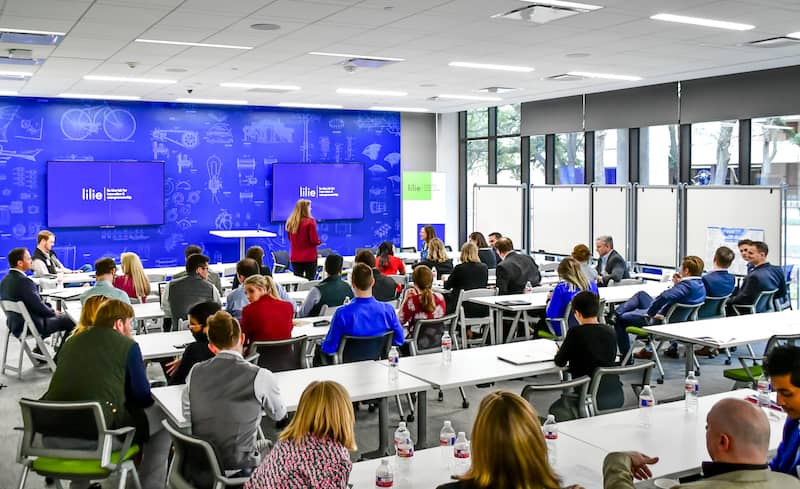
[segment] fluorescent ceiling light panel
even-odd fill
[[[18,92],[13,90],[0,90],[0,96],[14,96],[18,95]]]
[[[334,57],[351,58],[359,58],[377,60],[390,61],[401,62],[406,60],[402,58],[385,57],[368,55],[350,54],[341,53],[323,52],[318,52],[315,51],[307,53],[311,55],[326,56]]]
[[[340,88],[335,91],[339,94],[350,95],[364,95],[387,96],[407,96],[408,92],[383,90],[365,89]]]
[[[254,48],[252,46],[230,45],[221,44],[205,43],[174,41],[147,39],[142,39],[140,38],[135,40],[135,42],[158,44],[174,45],[194,47],[220,48],[227,49],[250,50]]]
[[[456,61],[448,63],[448,66],[454,67],[480,69],[500,71],[521,72],[526,73],[533,72],[535,68],[521,66],[490,64],[467,62]]]
[[[295,91],[300,90],[301,87],[297,86],[285,85],[258,84],[254,83],[224,82],[219,84],[220,87],[231,88],[254,89],[284,90],[285,91]]]
[[[741,31],[750,30],[756,28],[753,25],[702,18],[692,17],[662,13],[651,16],[650,19],[671,22],[687,24],[724,29]]]
[[[429,112],[429,109],[424,108],[406,107],[381,106],[373,106],[368,109],[371,110],[379,111],[400,112]]]
[[[88,81],[99,81],[118,82],[135,83],[158,84],[174,84],[178,82],[176,80],[164,79],[142,78],[113,76],[91,75],[87,75],[82,78]]]
[[[246,100],[226,99],[217,99],[195,98],[177,98],[174,102],[184,103],[207,104],[230,105],[245,105],[248,103]]]
[[[283,107],[306,108],[332,109],[343,109],[343,105],[327,104],[308,103],[296,102],[283,102],[278,104],[278,106]]]
[[[479,96],[468,95],[450,94],[442,94],[437,96],[437,98],[442,99],[466,100],[483,101],[500,101],[503,99],[499,97]]]
[[[0,27],[0,32],[4,32],[24,34],[46,35],[59,36],[65,36],[65,32],[45,31],[36,30],[20,29]]]
[[[138,96],[120,95],[89,94],[73,93],[62,93],[57,96],[63,98],[85,99],[108,100],[139,100],[142,98]]]
[[[0,76],[7,77],[17,77],[22,78],[34,76],[32,72],[22,72],[16,71],[0,70]]]
[[[592,11],[593,10],[597,10],[603,8],[602,6],[573,2],[569,1],[553,0],[521,0],[527,3],[534,3],[542,5],[560,7],[580,9]]]
[[[612,74],[604,73],[600,73],[577,71],[571,71],[566,74],[569,75],[590,78],[594,78],[614,80],[633,81],[638,81],[642,79],[641,77],[635,76]]]

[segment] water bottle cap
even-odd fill
[[[460,437],[464,436],[462,437],[465,437],[465,432],[458,432],[458,436]]]
[[[548,413],[546,421],[549,422],[555,422],[555,418],[554,415]]]
[[[445,420],[444,423],[445,426],[451,426],[451,421],[449,420]]]
[[[406,428],[406,422],[402,421],[400,421],[398,427],[401,428]]]
[[[389,465],[389,460],[387,459],[382,459],[381,461],[381,465]]]
[[[695,375],[695,371],[694,370],[691,370],[688,372],[688,376],[693,376]]]

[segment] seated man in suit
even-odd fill
[[[220,276],[216,271],[208,269],[206,279],[215,286],[221,295],[223,292]],[[188,260],[189,256],[196,254],[202,254],[202,248],[196,245],[190,245],[185,248],[184,253],[186,259]],[[172,279],[176,279],[181,278],[187,275],[187,272],[181,271],[173,276]]]
[[[770,434],[770,424],[764,412],[744,399],[721,399],[713,406],[706,419],[706,446],[712,462],[702,462],[702,479],[694,482],[673,486],[677,488],[726,488],[767,489],[771,488],[792,489],[800,488],[800,481],[795,477],[770,471],[767,464]],[[658,458],[648,456],[638,452],[612,452],[606,456],[603,466],[603,488],[608,489],[634,489],[634,478],[645,479],[653,475],[648,465],[658,463]]]
[[[654,299],[644,291],[639,292],[626,302],[617,307],[615,325],[620,356],[624,358],[630,348],[630,340],[626,331],[627,326],[643,326],[651,324],[653,320],[661,320],[672,305],[677,303],[690,305],[704,302],[706,295],[705,289],[701,277],[704,267],[704,263],[702,259],[696,256],[688,256],[683,259],[680,273],[674,275],[672,279],[674,286],[666,290]],[[634,358],[645,359],[651,359],[653,354],[647,347],[634,354]],[[673,358],[678,358],[677,343],[671,345],[665,354]]]
[[[245,293],[244,287],[236,287],[226,298],[226,311],[240,321],[242,314],[242,309],[250,303]],[[259,274],[265,269],[260,267],[257,261],[252,258],[244,258],[237,263],[236,270],[236,277],[239,284],[243,283],[250,276]],[[281,299],[290,303],[296,313],[296,303],[288,294],[282,285],[273,282]],[[265,275],[271,276],[270,273]]]
[[[395,300],[398,295],[398,283],[389,276],[381,273],[376,267],[376,258],[370,250],[361,250],[355,257],[354,264],[359,263],[367,264],[373,271],[373,275],[375,282],[372,292],[375,299],[381,302],[387,302]]]
[[[499,295],[519,294],[523,293],[527,283],[534,287],[541,283],[541,276],[537,265],[531,256],[515,252],[512,241],[508,238],[501,238],[496,241],[495,247],[501,258],[496,268],[496,285],[499,290]]]
[[[355,264],[351,272],[351,282],[356,297],[348,304],[337,309],[333,316],[328,333],[321,345],[321,351],[331,356],[337,352],[341,339],[344,335],[355,336],[375,336],[390,331],[394,331],[393,343],[396,347],[404,344],[404,331],[400,324],[395,310],[390,304],[379,302],[371,295],[375,280],[371,268],[364,263]]]
[[[618,282],[624,279],[630,278],[628,267],[623,257],[614,249],[613,238],[610,236],[599,236],[594,243],[599,256],[598,262],[596,267],[597,273],[597,281],[599,286],[607,286],[611,280]]]
[[[0,283],[0,296],[2,300],[13,301],[22,301],[27,309],[40,335],[46,337],[57,331],[70,331],[75,327],[75,323],[66,315],[55,311],[40,298],[37,285],[24,273],[31,269],[31,256],[27,248],[15,248],[10,251],[7,257],[10,268],[7,274]],[[24,320],[18,313],[8,313],[7,324],[13,336],[19,337],[23,330]]]
[[[496,265],[501,262],[501,258],[496,248],[496,241],[503,237],[501,233],[497,232],[491,232],[488,236],[488,243],[493,252],[495,256],[495,263]]]
[[[331,254],[326,257],[325,264],[325,270],[327,277],[311,289],[299,310],[297,316],[301,318],[306,317],[318,316],[323,306],[336,307],[341,306],[345,301],[354,298],[353,290],[347,282],[343,281],[341,276],[343,261],[343,257],[337,254]]]
[[[737,247],[743,260],[747,263],[747,273],[751,272],[753,267],[750,261],[750,257],[749,257],[753,250],[752,245],[753,245],[753,241],[749,239],[743,239],[738,241]]]
[[[130,299],[127,293],[113,286],[113,281],[117,270],[115,260],[107,257],[99,259],[94,263],[95,273],[95,285],[85,290],[80,296],[81,304],[84,304],[88,298],[97,295],[119,300],[126,303],[130,304]]]
[[[195,254],[188,257],[186,263],[186,270],[187,274],[178,279],[174,279],[168,284],[162,302],[162,307],[167,317],[171,317],[172,328],[178,329],[178,319],[187,319],[189,309],[194,305],[202,302],[213,301],[221,304],[221,298],[217,289],[208,280],[208,257],[200,254]]]
[[[742,314],[732,306],[739,304],[753,304],[761,292],[778,289],[773,297],[780,298],[786,294],[786,284],[785,275],[782,268],[770,264],[766,258],[769,251],[767,244],[760,241],[753,241],[747,256],[748,262],[752,266],[752,270],[747,275],[738,291],[728,302],[728,315]],[[765,304],[755,312],[762,312],[773,309],[771,304]]]

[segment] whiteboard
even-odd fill
[[[751,228],[763,230],[763,239],[770,249],[768,259],[774,265],[783,265],[783,195],[781,187],[731,186],[691,186],[686,188],[686,249],[688,255],[696,255],[706,259],[707,237],[707,227],[736,228]]]
[[[614,247],[626,256],[628,252],[628,203],[629,193],[628,186],[592,186],[592,233],[595,240],[598,236],[607,235],[614,239]]]
[[[590,203],[591,195],[589,186],[531,186],[531,207],[532,251],[542,250],[549,253],[569,255],[576,244],[585,244],[592,249],[591,228],[591,216]]]
[[[523,216],[525,205],[525,187],[521,185],[517,186],[503,185],[474,185],[473,214],[473,224],[471,232],[476,231],[483,233],[488,239],[488,234],[492,232],[498,232],[511,239],[515,248],[520,249],[524,246],[523,239],[524,220]]]
[[[679,220],[678,216],[679,188],[675,186],[655,186],[651,187],[643,186],[635,186],[635,192],[636,238],[636,263],[673,268],[677,265],[678,231]]]

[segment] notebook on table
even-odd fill
[[[507,353],[498,355],[497,359],[516,365],[526,365],[536,363],[550,362],[554,358],[543,358],[541,353],[527,352],[515,352],[511,353]]]
[[[509,300],[497,301],[496,304],[504,306],[517,306],[532,305],[532,303],[528,301],[519,299],[515,299],[513,300]]]

